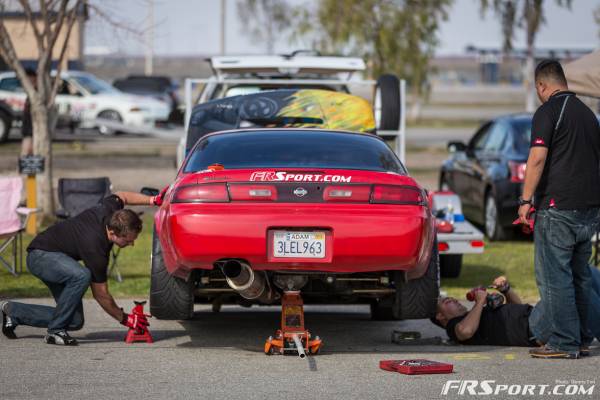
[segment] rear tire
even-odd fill
[[[448,254],[446,255],[440,255],[440,276],[446,278],[455,278],[459,277],[461,271],[463,255],[461,254]]]
[[[435,239],[433,244],[432,255],[427,271],[422,277],[405,282],[403,274],[398,271],[394,271],[394,280],[396,287],[396,294],[387,298],[374,301],[370,304],[371,312],[371,319],[383,321],[392,320],[419,319],[429,318],[435,315],[439,293],[440,279],[439,272],[440,270],[437,239]]]
[[[154,230],[151,262],[152,268],[151,275],[150,298],[150,311],[153,316],[159,319],[170,320],[183,320],[193,318],[194,297],[193,292],[194,287],[192,279],[184,280],[171,275],[167,270],[162,255],[162,248],[155,228]]]
[[[376,130],[398,130],[400,123],[400,95],[399,80],[395,75],[385,74],[378,79],[375,91],[374,111],[376,126]]]
[[[12,117],[8,114],[5,112],[0,110],[0,143],[3,143],[7,141],[9,136],[12,125]]]
[[[440,283],[439,268],[439,259],[437,239],[435,239],[433,245],[432,253],[429,265],[425,274],[419,278],[405,282],[401,281],[397,295],[397,301],[399,304],[394,308],[399,311],[399,315],[395,315],[396,318],[401,320],[430,318],[435,316],[439,292]]]

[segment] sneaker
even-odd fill
[[[2,320],[2,332],[7,338],[12,339],[16,339],[17,337],[14,331],[18,325],[8,316],[7,311],[8,302],[4,302],[1,306]]]
[[[580,357],[585,357],[590,356],[591,351],[589,347],[590,346],[581,346],[579,350]]]
[[[543,347],[537,348],[529,350],[530,356],[534,358],[549,359],[577,359],[581,356],[579,351],[573,351],[573,352],[558,350],[545,346]]]
[[[68,346],[77,346],[78,344],[77,340],[69,335],[66,331],[61,331],[53,333],[48,333],[45,337],[45,342],[49,344],[61,345]]]

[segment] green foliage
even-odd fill
[[[544,9],[544,0],[480,0],[482,15],[486,13],[489,8],[500,18],[503,36],[503,48],[507,52],[513,48],[514,33],[517,28],[524,28],[525,30],[528,48],[533,49],[535,38],[540,27],[545,22]],[[555,0],[558,5],[562,7],[566,7],[570,9],[572,0]]]
[[[421,94],[425,84],[430,60],[438,43],[437,32],[441,21],[446,19],[451,0],[321,0],[316,9],[301,8],[295,11],[296,21],[296,34],[314,37],[317,49],[325,53],[352,53],[367,60],[368,72],[373,78],[385,73],[393,73],[407,80],[414,93]]]

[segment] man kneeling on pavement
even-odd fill
[[[455,342],[468,345],[523,346],[535,347],[543,345],[551,333],[549,322],[544,316],[542,307],[540,303],[535,306],[523,304],[519,296],[511,286],[505,276],[495,278],[491,286],[503,294],[506,299],[506,303],[496,307],[486,306],[488,293],[485,289],[472,291],[475,303],[470,311],[456,299],[451,297],[439,298],[436,316],[431,319],[433,323],[445,329],[449,338]],[[590,266],[594,282],[591,305],[590,320],[590,327],[594,336],[600,340],[600,272],[597,268]],[[589,347],[585,346],[580,351],[579,356],[589,356]]]
[[[15,329],[20,325],[47,328],[46,343],[61,345],[77,345],[77,341],[66,332],[82,329],[84,322],[82,298],[90,285],[94,298],[106,313],[127,327],[134,328],[147,326],[147,320],[139,320],[120,309],[108,289],[107,281],[109,257],[114,243],[121,248],[133,245],[142,228],[142,222],[137,213],[128,209],[124,209],[124,205],[157,205],[157,198],[131,192],[117,192],[102,200],[98,205],[87,210],[72,218],[57,223],[36,236],[28,247],[27,266],[30,272],[48,286],[56,302],[56,307],[28,304],[11,301],[4,302],[1,308],[3,320],[2,331],[5,336],[11,339],[16,339]],[[78,260],[83,260],[84,266],[80,265]]]

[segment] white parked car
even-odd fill
[[[139,132],[146,128],[153,128],[158,121],[167,121],[170,112],[169,105],[164,102],[150,98],[123,93],[106,82],[89,73],[77,71],[67,71],[62,73],[63,82],[56,99],[60,119],[69,119],[76,125],[82,128],[97,128],[103,134],[109,134],[119,131],[132,131]],[[24,107],[26,96],[19,80],[14,72],[0,73],[0,98],[12,107],[15,115],[20,116]]]

